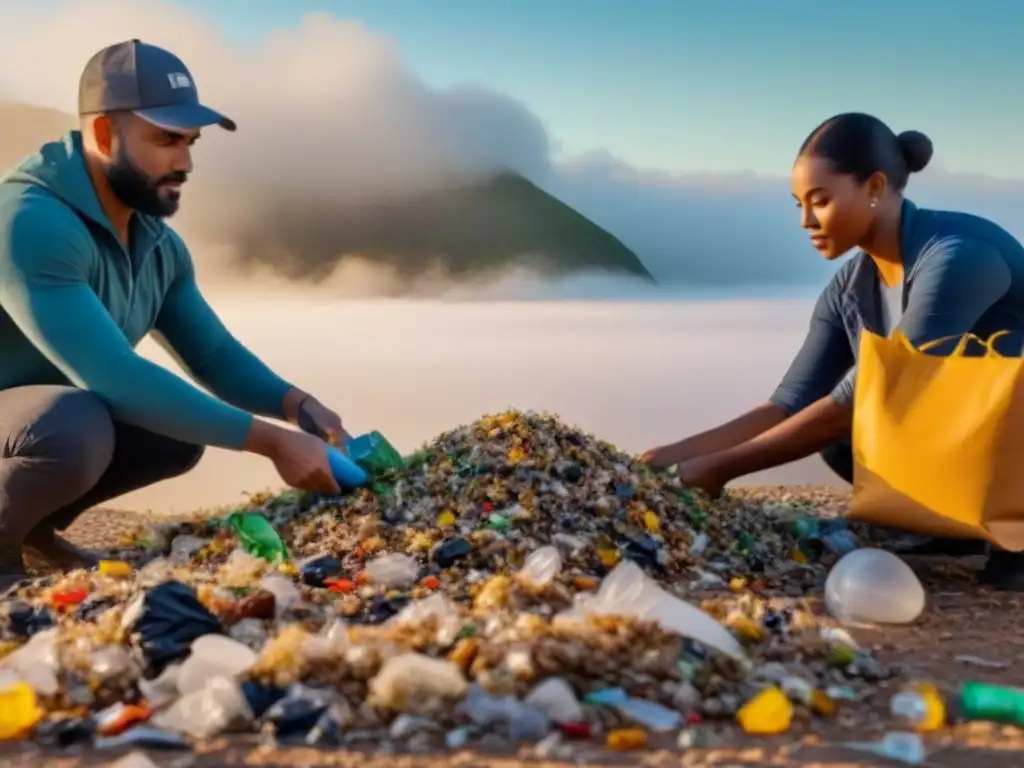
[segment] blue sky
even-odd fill
[[[936,144],[936,162],[948,169],[1024,178],[1024,104],[1020,74],[1024,69],[1024,2],[988,0],[929,2],[925,0],[863,0],[847,3],[798,0],[396,0],[176,0],[214,22],[233,42],[252,43],[277,27],[295,25],[303,14],[316,10],[360,21],[371,30],[394,38],[410,68],[429,83],[441,87],[468,82],[481,83],[518,97],[539,114],[568,153],[604,147],[626,161],[644,166],[686,171],[786,173],[802,138],[821,120],[839,111],[871,111],[886,120],[897,131],[911,128],[927,132]]]

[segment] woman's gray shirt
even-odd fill
[[[901,248],[904,264],[904,282],[895,288],[902,300],[891,307],[903,310],[894,317],[890,309],[888,324],[883,309],[887,288],[880,283],[877,269],[868,254],[860,252],[841,266],[816,303],[805,342],[769,401],[788,414],[793,415],[828,394],[842,405],[852,404],[860,334],[863,328],[884,336],[893,330],[892,323],[916,345],[944,337],[972,333],[985,338],[998,331],[1011,331],[995,345],[1004,354],[1020,355],[1024,329],[1024,246],[1006,230],[987,219],[963,213],[921,209],[905,199],[901,219]],[[930,353],[947,356],[956,345],[955,339],[935,347]],[[967,354],[981,354],[975,347]]]

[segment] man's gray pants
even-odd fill
[[[203,455],[203,447],[189,444],[114,420],[105,403],[89,391],[63,386],[39,385],[0,390],[0,438],[3,442],[3,454],[0,460],[0,565],[20,556],[22,542],[32,533],[66,529],[83,511],[128,492],[183,474],[195,466]]]

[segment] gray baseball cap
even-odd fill
[[[103,49],[94,55],[86,65],[80,80],[79,93],[79,115],[86,115],[122,111],[129,111],[158,126],[172,130],[191,130],[217,125],[229,131],[237,130],[235,122],[199,102],[198,92],[191,74],[179,58],[165,49],[133,39]]]

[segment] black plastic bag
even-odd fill
[[[468,556],[472,551],[472,546],[470,542],[464,538],[460,537],[446,540],[441,543],[435,548],[433,556],[436,563],[442,568],[449,568],[458,561]]]
[[[324,587],[326,579],[337,577],[343,573],[342,563],[332,555],[322,555],[306,562],[300,567],[300,577],[305,584],[314,587]]]
[[[329,724],[325,721],[321,722],[327,714],[334,697],[326,691],[299,685],[291,688],[286,695],[274,702],[263,714],[262,721],[272,725],[275,738],[279,743],[293,743],[304,740],[318,725],[325,726]]]
[[[96,729],[95,722],[90,718],[65,717],[59,719],[45,720],[36,727],[33,734],[34,741],[41,746],[56,749],[64,749],[88,744],[92,742]]]
[[[40,607],[34,607],[20,600],[15,600],[6,604],[6,622],[11,633],[17,637],[28,638],[55,625],[55,621],[47,609]]]
[[[253,680],[246,680],[241,685],[242,692],[255,718],[259,719],[275,704],[287,695],[287,690],[276,686],[265,685]]]
[[[140,614],[130,629],[137,635],[137,641],[147,666],[146,675],[149,679],[156,677],[170,664],[184,660],[189,654],[192,642],[200,636],[211,634],[223,634],[223,628],[220,621],[202,605],[191,588],[177,581],[167,581],[150,590],[145,596]]]

